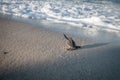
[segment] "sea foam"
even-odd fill
[[[98,2],[86,2],[68,1],[47,1],[49,0],[45,1],[11,1],[8,0],[4,1],[0,1],[0,13],[4,14],[13,15],[11,16],[16,16],[24,18],[32,19],[43,20],[48,20],[57,23],[65,23],[76,26],[81,27],[95,28],[99,30],[104,30],[109,31],[116,32],[120,33],[120,9],[118,4],[115,4],[111,2],[104,2],[106,1]]]

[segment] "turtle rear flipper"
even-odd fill
[[[66,49],[71,51],[74,50],[81,48],[81,46],[78,46],[74,47],[68,48]]]
[[[76,46],[77,49],[82,48],[81,46]]]

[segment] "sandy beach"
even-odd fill
[[[89,40],[84,40],[78,37],[71,35],[74,38],[78,45],[81,44],[82,48],[77,50],[71,51],[67,51],[64,49],[66,41],[64,37],[62,32],[53,31],[42,27],[36,26],[26,23],[13,20],[5,19],[1,18],[0,21],[0,80],[120,80],[120,39],[118,40],[112,41],[108,41],[102,42],[105,40],[100,39],[96,42],[88,39]]]

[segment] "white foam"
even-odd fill
[[[93,26],[95,26],[91,28],[96,28],[96,29],[109,31],[116,32],[120,33],[120,10],[119,6],[109,2],[104,2],[103,4],[95,3],[84,2],[79,3],[70,1],[69,2],[65,1],[11,1],[8,0],[4,1],[0,1],[0,13],[7,14],[15,16],[23,17],[24,18],[35,19],[42,20],[44,19],[52,21],[58,23],[66,23],[72,25],[76,25],[80,27],[84,27]]]

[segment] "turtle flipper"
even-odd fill
[[[64,34],[63,34],[66,39],[69,40],[67,36]]]

